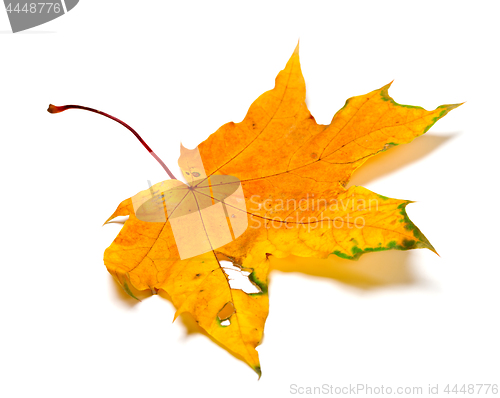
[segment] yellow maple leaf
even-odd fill
[[[425,132],[438,120],[460,104],[443,105],[430,112],[420,107],[397,104],[388,94],[389,84],[368,94],[350,98],[335,115],[330,125],[318,125],[305,105],[305,85],[301,70],[297,46],[286,67],[277,75],[275,87],[262,95],[253,103],[242,123],[226,123],[193,151],[182,148],[179,163],[188,185],[174,179],[162,182],[122,202],[107,222],[119,216],[129,216],[119,234],[103,255],[108,270],[130,295],[135,290],[167,291],[177,309],[176,316],[187,311],[204,330],[234,354],[242,358],[260,375],[260,364],[256,348],[261,341],[268,310],[267,280],[270,256],[281,258],[291,256],[325,258],[333,254],[343,258],[356,259],[363,253],[393,249],[403,250],[425,248],[436,251],[407,215],[404,207],[411,201],[387,198],[360,187],[345,188],[353,172],[369,158],[400,144],[408,143]],[[221,261],[229,261],[246,274],[258,291],[252,294],[231,287],[229,272]],[[53,107],[48,110],[54,113],[73,107],[94,110],[77,106]],[[132,128],[134,133],[155,158],[159,159]],[[160,161],[171,177],[170,170]]]

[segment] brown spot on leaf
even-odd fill
[[[219,320],[223,321],[224,320],[228,319],[235,313],[235,309],[233,303],[231,302],[227,302],[221,310],[219,311],[218,316]]]

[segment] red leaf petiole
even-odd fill
[[[113,120],[119,123],[125,127],[134,134],[141,143],[148,151],[160,164],[167,173],[171,179],[177,179],[175,177],[164,163],[153,151],[142,138],[134,129],[124,122],[119,119],[112,116],[108,114],[92,108],[76,105],[55,106],[51,104],[47,110],[50,113],[59,113],[64,111],[68,109],[79,109],[88,111],[100,114]]]

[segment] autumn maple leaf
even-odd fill
[[[335,115],[330,125],[317,124],[307,108],[305,101],[305,85],[301,70],[297,46],[286,66],[277,76],[275,87],[262,95],[253,103],[242,123],[226,123],[197,147],[201,161],[196,169],[192,151],[183,149],[179,163],[189,185],[173,179],[162,182],[122,202],[107,222],[119,216],[129,216],[119,234],[103,255],[108,270],[131,295],[131,289],[168,292],[177,310],[175,317],[184,312],[190,313],[201,327],[230,351],[243,359],[260,375],[260,364],[256,348],[261,341],[269,306],[267,286],[270,255],[281,258],[290,256],[325,258],[333,254],[343,258],[356,259],[364,253],[391,249],[404,250],[426,248],[435,251],[431,244],[407,216],[405,208],[410,201],[387,198],[357,186],[345,188],[353,172],[369,158],[398,145],[408,143],[425,132],[438,120],[460,104],[443,105],[430,112],[420,107],[397,104],[388,94],[389,84],[368,94],[350,98]],[[245,221],[246,228],[242,234],[234,233],[228,244],[214,245],[214,235],[209,236],[206,219],[201,210],[223,203],[228,230],[234,229],[234,219]],[[209,250],[186,258],[179,253],[186,248],[196,250],[200,244],[194,227],[180,239],[173,226],[183,226],[180,216],[197,211],[210,245]],[[220,261],[230,261],[239,269],[249,273],[248,277],[257,288],[258,293],[248,293],[231,287],[229,275]],[[244,194],[244,207],[225,202],[228,190],[234,193],[239,186]],[[51,107],[51,113],[77,106]],[[232,180],[217,179],[217,176],[233,176]],[[154,218],[159,208],[164,219]],[[143,198],[141,210],[137,206],[137,198]],[[157,158],[147,145],[138,137],[150,152]],[[154,197],[158,200],[152,202],[145,199]],[[202,200],[210,201],[200,207]]]

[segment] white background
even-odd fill
[[[79,397],[290,396],[292,383],[299,387],[329,385],[340,387],[361,383],[376,387],[424,387],[438,384],[441,391],[449,384],[500,383],[499,304],[498,218],[499,76],[498,42],[500,31],[497,2],[394,2],[382,1],[260,2],[83,0],[65,16],[24,33],[12,34],[5,11],[0,12],[1,87],[0,110],[2,195],[0,337],[0,395],[7,397]],[[368,161],[352,181],[383,195],[418,201],[407,208],[410,217],[434,245],[441,257],[425,250],[365,254],[357,263],[336,259],[322,263],[277,262],[270,276],[270,310],[263,343],[259,348],[263,375],[259,382],[251,369],[179,319],[172,324],[174,307],[159,295],[137,303],[122,294],[103,265],[102,254],[119,231],[119,224],[101,226],[122,200],[166,178],[164,171],[128,131],[108,119],[78,110],[52,115],[46,112],[48,104],[82,104],[107,112],[131,124],[178,176],[179,143],[192,148],[227,121],[241,122],[251,102],[274,85],[274,78],[285,65],[300,37],[301,61],[307,87],[307,104],[318,122],[326,125],[348,97],[367,93],[395,79],[389,93],[398,102],[433,109],[438,105],[468,101],[436,124],[426,135]]]

